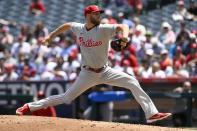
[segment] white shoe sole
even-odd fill
[[[172,114],[171,113],[169,114],[164,117],[159,118],[157,119],[147,120],[147,124],[150,124],[157,121],[164,120],[170,117],[171,117]]]

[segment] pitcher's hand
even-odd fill
[[[47,46],[50,42],[52,38],[49,34],[47,37],[46,36],[42,42],[42,46],[43,45]]]

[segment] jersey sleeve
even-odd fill
[[[116,24],[103,24],[102,27],[104,33],[106,37],[111,37],[115,34]]]
[[[82,24],[80,23],[73,22],[71,26],[71,29],[74,34],[78,35],[78,34],[82,27]]]

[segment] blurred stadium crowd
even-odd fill
[[[114,52],[111,48],[109,51],[109,65],[113,68],[123,71],[131,75],[147,78],[154,77],[164,78],[169,77],[186,77],[197,76],[197,24],[195,23],[196,28],[188,29],[186,23],[192,21],[196,22],[197,14],[197,8],[196,1],[191,0],[189,8],[184,8],[184,1],[174,1],[178,8],[171,16],[174,22],[178,23],[180,28],[175,30],[169,22],[170,21],[162,21],[160,28],[156,33],[149,29],[141,23],[139,18],[143,13],[143,7],[148,0],[146,2],[139,0],[106,0],[104,5],[105,11],[101,21],[102,24],[112,24],[119,23],[128,24],[130,28],[129,39],[130,37],[130,46],[121,52]],[[0,43],[0,81],[7,81],[24,80],[28,81],[45,80],[63,80],[74,81],[76,78],[80,70],[81,55],[75,35],[71,32],[69,32],[56,36],[48,46],[41,45],[43,38],[47,36],[50,31],[44,23],[49,20],[42,21],[38,21],[34,27],[27,24],[17,25],[17,22],[8,21],[3,18],[0,21],[1,26]],[[32,3],[29,7],[29,13],[33,13],[30,15],[46,15],[48,11],[44,9],[44,4],[40,1],[36,0],[40,4]],[[20,26],[19,35],[12,35],[15,34],[8,29]],[[107,4],[111,4],[115,3],[119,12],[109,9]],[[120,34],[116,34],[114,38],[121,38],[121,32]],[[84,8],[89,0],[83,0]],[[130,13],[131,9],[133,13]],[[118,12],[115,15],[114,12]]]

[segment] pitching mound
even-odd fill
[[[41,117],[35,116],[18,116],[4,115],[0,115],[0,130],[3,131],[188,131],[184,129],[170,128],[165,127],[149,126],[141,125],[127,124],[108,122],[101,122],[82,120],[71,119],[61,118]]]

